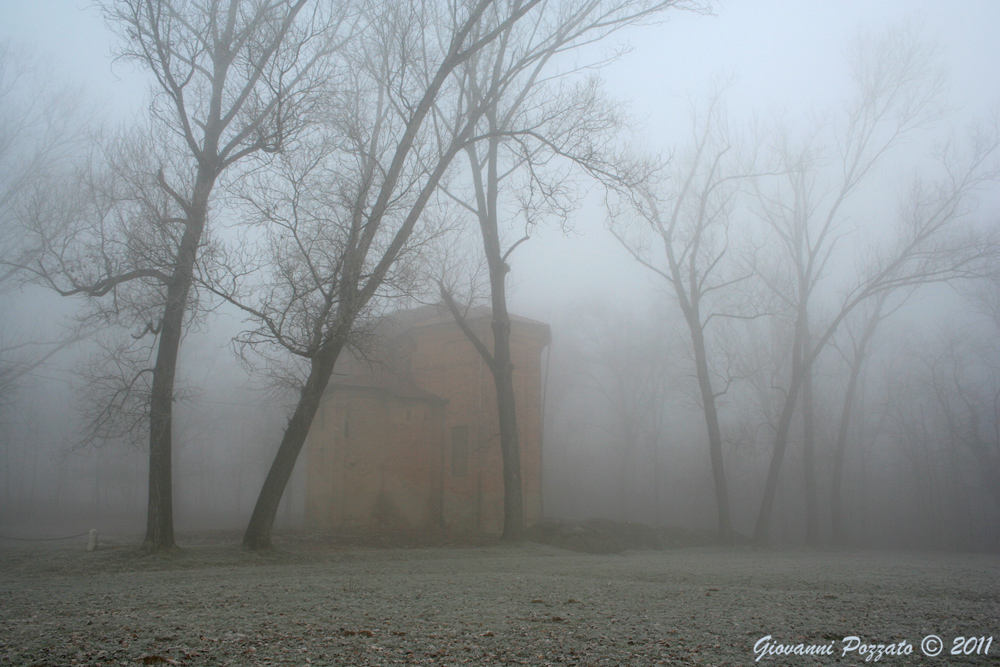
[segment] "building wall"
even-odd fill
[[[419,399],[395,396],[377,389],[353,389],[329,393],[311,429],[307,442],[306,516],[309,523],[353,528],[371,526],[413,529],[440,523],[441,491],[440,475],[441,441],[441,404]]]
[[[444,413],[446,465],[442,472],[445,525],[450,528],[495,533],[503,528],[503,482],[495,385],[489,368],[461,330],[454,323],[445,321],[416,327],[407,333],[401,352],[409,362],[409,372],[415,384],[448,400]],[[514,365],[515,397],[522,465],[522,479],[526,523],[530,525],[542,517],[541,474],[541,351],[548,341],[548,329],[542,325],[515,321],[512,325],[511,352]],[[454,442],[455,427],[468,429],[468,469],[464,476],[450,466],[454,448],[461,444]],[[488,318],[474,322],[478,334],[488,347],[492,347]]]
[[[313,524],[352,527],[383,525],[404,527],[441,526],[456,530],[500,533],[503,520],[503,483],[495,388],[489,367],[453,321],[443,320],[414,327],[396,337],[383,354],[395,380],[445,399],[438,402],[426,397],[403,397],[375,387],[333,388],[327,395],[308,439],[307,517]],[[541,452],[542,351],[550,338],[547,325],[519,320],[512,323],[511,341],[526,523],[530,525],[542,517]],[[471,322],[488,347],[492,347],[488,317]]]

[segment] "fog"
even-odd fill
[[[731,528],[737,542],[974,550],[1000,549],[1000,80],[999,5],[993,2],[713,2],[711,14],[671,9],[654,25],[630,26],[554,58],[554,70],[576,76],[615,50],[622,54],[595,71],[619,121],[602,146],[624,163],[659,160],[659,170],[640,183],[605,179],[593,164],[581,167],[568,150],[543,164],[572,184],[527,214],[517,208],[519,192],[509,193],[499,231],[504,249],[529,236],[505,257],[509,312],[550,324],[552,336],[542,358],[542,504],[545,518],[575,520],[595,517],[716,533],[720,528],[719,480],[714,473],[703,380],[710,383]],[[152,363],[156,324],[134,313],[135,293],[105,296],[101,313],[82,295],[60,297],[31,270],[6,278],[8,268],[26,264],[19,214],[2,202],[0,319],[0,538],[52,538],[99,531],[139,536],[145,528],[149,485],[149,395],[118,400],[103,380],[110,348],[121,349],[120,373]],[[299,397],[281,378],[309,376],[308,363],[272,345],[258,354],[233,340],[256,325],[251,317],[203,284],[186,316],[172,401],[173,520],[178,531],[244,530]],[[20,138],[0,127],[0,190],[40,188],[57,199],[56,175],[72,172],[119,130],[150,128],[155,82],[138,63],[112,58],[117,38],[95,8],[56,1],[0,4],[0,37],[6,45],[0,118],[10,119],[34,96],[53,89],[74,97],[60,108],[89,129],[74,132],[68,156],[32,183],[20,182],[23,159],[55,125],[29,127]],[[359,332],[379,315],[439,301],[440,238],[454,232],[452,202],[438,191],[411,250],[358,321]],[[239,228],[250,213],[249,166],[239,176],[220,177],[209,209],[210,229],[199,248],[229,248],[227,274],[206,261],[200,278],[235,275],[239,250],[267,246],[267,231]],[[305,454],[299,456],[276,517],[279,529],[305,527]],[[867,86],[896,66],[906,43],[916,49],[897,91],[866,103]],[[680,255],[680,289],[706,288],[700,313],[685,312],[663,250],[668,235]],[[256,286],[231,290],[230,301],[259,295],[270,278],[245,270]],[[481,261],[478,290],[457,294],[471,304],[491,303]],[[471,178],[456,160],[448,187],[467,193]],[[15,51],[33,68],[17,86],[10,83]],[[708,359],[700,360],[692,340],[691,317],[698,321]],[[883,102],[894,111],[865,126],[866,113]],[[406,172],[414,187],[392,200],[406,206],[422,181]],[[476,255],[478,239],[459,239],[459,255]],[[167,177],[193,160],[171,153]],[[861,91],[852,79],[851,62],[863,64]],[[116,413],[96,428],[94,410]],[[677,211],[677,226],[661,234],[671,211]],[[704,282],[685,283],[698,267]]]

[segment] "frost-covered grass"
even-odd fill
[[[233,539],[182,540],[183,552],[165,556],[139,556],[135,544],[121,543],[88,554],[82,544],[0,545],[0,665],[120,665],[491,664],[564,665],[754,664],[753,645],[766,634],[785,644],[834,644],[837,655],[766,658],[760,664],[861,664],[855,653],[838,660],[842,637],[855,635],[868,644],[908,642],[915,648],[911,656],[881,658],[894,664],[927,664],[918,644],[929,632],[943,637],[949,649],[954,636],[996,636],[988,658],[938,657],[940,665],[1000,663],[1000,558],[996,555],[813,551],[775,551],[707,547],[591,556],[538,545],[395,549],[335,548],[296,540],[263,555],[242,551]]]

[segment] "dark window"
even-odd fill
[[[462,477],[468,476],[468,451],[469,447],[468,438],[468,426],[462,425],[457,426],[453,426],[451,430],[451,476]]]

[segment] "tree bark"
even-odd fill
[[[754,541],[762,545],[766,540],[781,469],[799,393],[811,372],[811,366],[822,347],[832,334],[833,328],[827,329],[825,337],[813,347],[808,347],[811,342],[808,313],[812,282],[806,269],[812,264],[802,260],[803,253],[802,248],[803,236],[797,235],[794,256],[798,273],[797,301],[792,348],[790,378],[776,430],[775,441],[762,500],[754,533]],[[814,477],[810,482],[808,469],[813,464],[811,457],[806,467],[806,494],[808,499],[810,483],[815,486]],[[809,449],[807,456],[812,457],[812,443],[804,443],[804,449]],[[843,311],[836,321],[843,317]]]
[[[722,446],[722,440],[714,391],[711,384],[711,379],[707,361],[707,352],[701,325],[697,320],[697,314],[693,314],[695,321],[688,320],[695,354],[696,374],[702,399],[703,410],[709,442],[709,449],[717,506],[719,538],[723,544],[732,544],[731,516],[727,482],[725,475]]]
[[[851,361],[851,369],[838,429],[836,448],[834,454],[834,467],[831,485],[831,522],[833,540],[838,543],[844,540],[844,528],[842,504],[842,484],[848,434],[862,368],[867,357],[867,349],[881,321],[887,316],[883,311],[891,292],[887,291],[879,295],[872,313],[859,340],[853,346],[854,357]]]
[[[499,172],[499,138],[491,137],[488,144],[487,180],[485,210],[481,208],[480,223],[490,278],[492,313],[492,329],[494,338],[492,371],[497,393],[500,442],[503,464],[504,494],[504,519],[501,542],[517,542],[523,540],[524,526],[520,451],[516,417],[510,342],[511,323],[506,300],[506,275],[510,269],[502,252],[499,235],[498,202],[500,181]],[[490,128],[499,128],[495,108],[486,113]]]
[[[347,335],[357,315],[374,296],[411,235],[428,200],[456,154],[474,129],[476,122],[469,122],[439,159],[402,224],[374,267],[361,284],[363,266],[386,211],[397,192],[396,187],[403,168],[426,116],[434,106],[438,93],[451,72],[475,51],[461,51],[465,40],[489,3],[481,1],[474,12],[454,37],[449,51],[407,122],[405,132],[393,152],[393,158],[371,210],[362,215],[360,209],[355,211],[355,224],[362,225],[354,231],[340,271],[338,305],[341,318],[335,330],[323,334],[327,339],[320,351],[311,357],[310,373],[260,493],[243,539],[244,546],[254,549],[268,547],[271,543],[271,532],[279,504],[322,398],[337,359],[345,344]],[[540,0],[530,0],[525,7],[521,7],[506,23],[514,21]],[[495,34],[476,48],[495,38]]]
[[[500,184],[498,163],[500,142],[498,136],[491,136],[487,141],[486,170],[485,178],[474,144],[466,147],[475,188],[478,218],[489,275],[491,293],[493,346],[492,354],[467,325],[447,291],[442,286],[442,295],[451,313],[489,367],[494,379],[497,401],[504,488],[504,519],[500,541],[515,543],[524,539],[523,497],[520,453],[510,343],[511,324],[506,299],[506,274],[510,271],[500,241],[497,204]],[[495,109],[490,109],[485,116],[491,129],[495,131],[499,126]]]
[[[831,484],[831,522],[832,536],[835,543],[843,542],[844,530],[842,504],[842,483],[848,433],[854,403],[864,354],[857,354],[851,368],[851,373],[845,395],[845,400],[838,426],[838,434],[834,457],[834,466]]]
[[[513,385],[513,367],[510,351],[510,336],[511,326],[506,304],[504,288],[492,289],[492,314],[491,327],[494,337],[494,348],[492,353],[469,326],[451,295],[442,285],[441,296],[456,322],[479,353],[493,376],[497,399],[504,486],[504,520],[501,538],[502,542],[517,542],[523,540],[524,526],[520,449],[516,417],[516,398]],[[497,265],[501,268],[497,279],[503,283],[506,271],[501,260]],[[491,269],[491,284],[495,278]]]
[[[150,392],[149,489],[147,507],[147,527],[142,549],[151,552],[175,549],[173,524],[172,463],[172,412],[177,361],[197,253],[207,217],[209,197],[216,177],[203,167],[197,174],[194,194],[179,248],[174,269],[168,286]]]
[[[336,339],[329,343],[311,360],[310,373],[301,391],[297,406],[290,420],[262,488],[243,538],[243,546],[253,549],[270,547],[273,526],[280,502],[320,404],[337,360],[344,344]]]
[[[797,355],[793,355],[791,379],[776,429],[775,442],[770,463],[764,492],[754,532],[754,541],[761,544],[766,541],[781,468],[788,441],[789,432],[802,379],[802,375]]]
[[[493,290],[493,314],[492,327],[494,338],[494,348],[492,369],[497,396],[501,451],[503,463],[504,497],[504,519],[501,542],[517,542],[523,540],[524,532],[523,502],[520,449],[517,426],[513,380],[514,367],[511,361],[510,344],[511,325],[505,299],[505,292],[502,287],[499,291]]]
[[[814,398],[812,384],[812,372],[811,367],[805,369],[802,386],[803,447],[803,478],[806,506],[806,544],[815,545],[819,541],[817,482],[815,467],[815,423]]]

